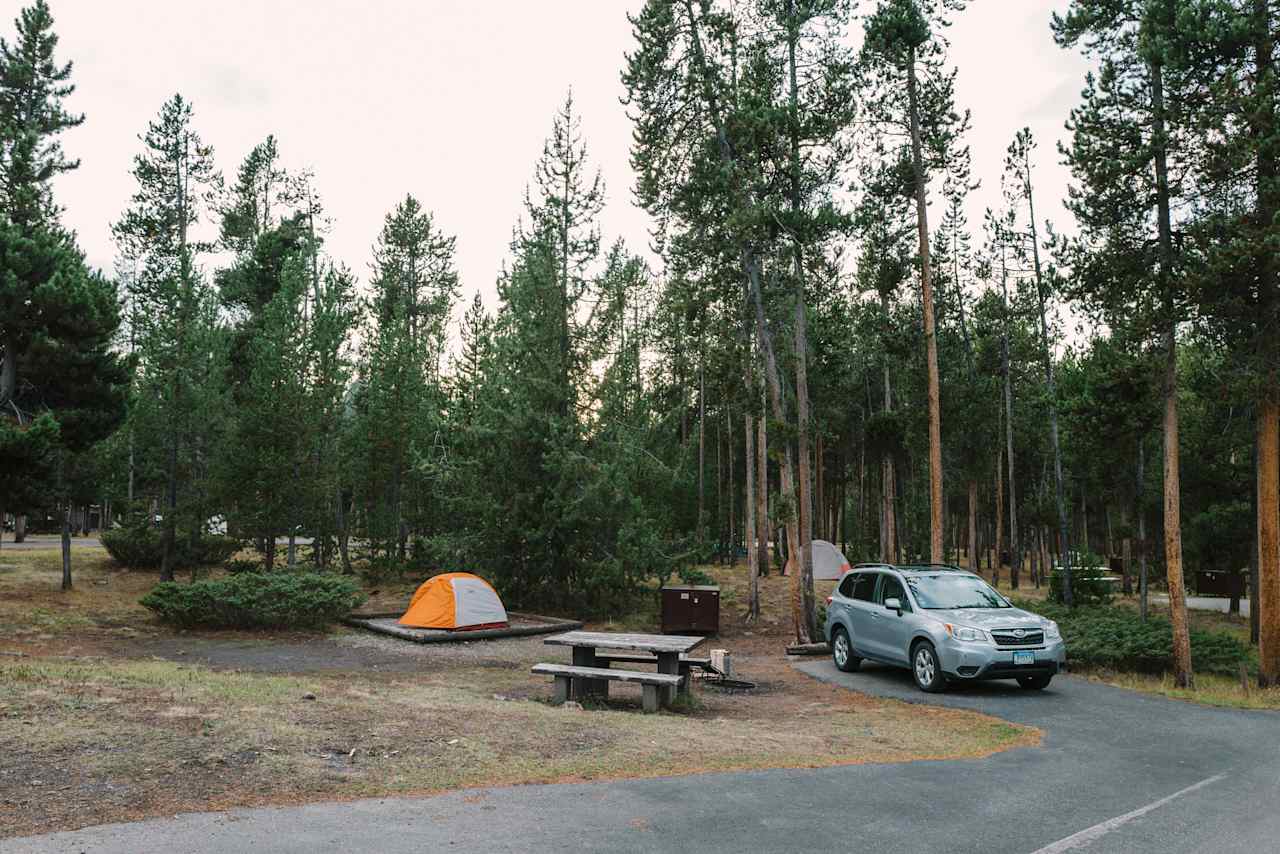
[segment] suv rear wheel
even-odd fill
[[[847,632],[841,627],[837,627],[832,637],[832,653],[833,661],[839,670],[846,672],[856,672],[860,669],[861,659],[855,656]]]
[[[929,693],[937,693],[945,690],[946,680],[939,663],[935,649],[929,641],[921,641],[912,649],[912,673],[918,687],[922,690]]]

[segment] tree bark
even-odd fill
[[[1172,240],[1162,68],[1158,61],[1150,64],[1153,119],[1153,142],[1157,197],[1157,218],[1161,258],[1160,273],[1167,326],[1165,330],[1164,401],[1164,537],[1167,581],[1173,637],[1174,676],[1177,687],[1190,688],[1194,686],[1183,573],[1180,510],[1180,484],[1176,321],[1170,278],[1173,273],[1174,250]]]
[[[61,548],[61,557],[62,571],[61,590],[66,591],[72,589],[71,551],[71,507],[70,502],[64,502],[62,509]]]
[[[994,558],[992,562],[992,583],[998,587],[1001,567],[1003,563],[1002,551],[1004,544],[1004,500],[1003,491],[1004,477],[1002,468],[1004,461],[1003,442],[998,442],[997,449],[995,480],[995,527]]]
[[[1048,336],[1046,299],[1038,241],[1038,228],[1036,221],[1029,149],[1027,149],[1024,164],[1024,190],[1028,204],[1030,233],[1039,310],[1039,316],[1042,340],[1042,352],[1047,389],[1050,401],[1050,432],[1055,474],[1055,489],[1061,549],[1063,603],[1070,607],[1074,605],[1071,578],[1071,566],[1064,480],[1058,417],[1058,405],[1054,360]]]
[[[1008,469],[1008,493],[1010,560],[1010,584],[1013,589],[1017,589],[1021,557],[1017,512],[1014,445],[1012,415],[1012,400],[1008,324],[1007,270],[1002,243],[1001,250],[1001,277],[1003,316],[1002,331],[1002,364],[1004,392],[1006,453]]]
[[[813,631],[815,609],[812,558],[813,506],[809,437],[810,405],[807,378],[807,315],[801,234],[793,233],[793,269],[795,292],[794,352],[796,376],[797,432],[798,440],[800,583],[806,636]],[[800,25],[794,0],[787,0],[788,28],[791,194],[792,215],[799,219],[802,211],[799,140],[798,89],[796,54]]]
[[[767,427],[763,408],[757,420],[756,465],[758,483],[756,495],[757,557],[757,568],[760,574],[767,574],[769,566],[768,544],[770,527],[767,514],[768,496]]]
[[[923,161],[916,74],[916,56],[914,47],[909,51],[907,84],[910,109],[910,128],[912,155],[916,181],[915,189],[920,263],[924,331],[927,361],[927,391],[929,434],[930,537],[930,562],[943,563],[943,484],[940,415],[940,386],[934,314],[926,192],[927,184]]]
[[[170,442],[167,476],[167,498],[163,524],[160,578],[161,582],[174,581],[176,525],[177,481],[177,438],[174,434]]]
[[[748,408],[744,413],[744,435],[745,461],[744,482],[745,490],[744,513],[745,523],[744,527],[749,575],[749,597],[748,620],[755,621],[759,616],[759,554],[755,540],[757,535],[756,517],[757,507],[754,496],[755,480],[754,464],[755,460],[753,418]],[[748,393],[753,390],[748,369],[747,385]]]
[[[1258,654],[1260,687],[1280,686],[1280,340],[1277,336],[1277,323],[1280,318],[1280,284],[1274,252],[1274,226],[1280,211],[1280,143],[1277,139],[1275,41],[1268,0],[1252,0],[1256,61],[1254,95],[1257,105],[1250,115],[1252,136],[1256,143],[1256,223],[1268,229],[1270,239],[1260,245],[1257,258],[1259,291],[1258,341],[1262,375],[1257,420],[1257,506],[1258,580],[1254,605],[1259,614]]]
[[[1138,444],[1137,475],[1137,542],[1139,566],[1139,607],[1140,619],[1145,622],[1148,616],[1149,599],[1148,594],[1148,578],[1146,524],[1146,515],[1143,501],[1145,478],[1145,445],[1141,438]]]
[[[1267,398],[1259,409],[1257,430],[1258,434],[1257,494],[1258,514],[1257,520],[1259,581],[1255,599],[1259,617],[1259,685],[1265,688],[1280,684],[1280,404]]]
[[[967,554],[969,566],[971,571],[978,575],[980,569],[979,565],[977,545],[977,516],[978,484],[976,479],[971,478],[968,483],[968,531]]]

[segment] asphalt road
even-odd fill
[[[800,851],[933,852],[1127,852],[1271,852],[1280,850],[1280,715],[1208,709],[1060,676],[1044,693],[1023,692],[1013,684],[993,683],[929,698],[916,692],[906,673],[879,669],[842,675],[824,659],[797,665],[817,678],[875,694],[980,711],[1044,728],[1044,744],[979,760],[719,774],[590,784],[533,786],[465,792],[431,798],[389,799],[187,815],[0,842],[0,854],[194,852],[420,852],[613,851],[780,852]]]
[[[61,540],[59,536],[53,535],[28,535],[22,543],[15,543],[12,539],[12,533],[7,531],[4,538],[0,545],[0,559],[6,551],[14,551],[54,550],[61,548]],[[101,548],[100,539],[95,535],[91,537],[82,537],[76,536],[71,538],[72,548]]]

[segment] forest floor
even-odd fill
[[[0,836],[21,835],[183,812],[526,783],[682,774],[706,771],[975,757],[1040,741],[1039,731],[964,710],[937,708],[866,696],[814,681],[790,667],[781,651],[789,640],[788,579],[771,576],[763,580],[764,615],[755,626],[742,623],[746,567],[711,570],[725,587],[721,635],[707,644],[732,650],[737,674],[758,684],[755,690],[730,692],[702,685],[691,703],[665,714],[642,715],[634,687],[620,686],[606,708],[551,707],[549,684],[528,672],[534,662],[568,657],[535,638],[422,646],[345,628],[317,634],[176,631],[159,625],[137,601],[155,582],[154,574],[120,571],[101,550],[75,550],[75,589],[62,593],[57,552],[0,551]],[[413,581],[375,586],[367,610],[403,607]],[[653,610],[591,628],[655,628]]]

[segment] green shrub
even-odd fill
[[[1081,560],[1082,565],[1071,567],[1071,585],[1074,605],[1108,604],[1112,601],[1113,589],[1111,583],[1106,580],[1108,574],[1106,569],[1101,566],[1102,560],[1095,555],[1088,554]],[[1063,601],[1062,572],[1054,568],[1049,577],[1049,599],[1059,604]]]
[[[260,573],[264,571],[264,567],[261,561],[250,559],[240,559],[234,558],[226,561],[225,568],[229,574]]]
[[[161,566],[162,548],[161,530],[151,527],[136,526],[103,531],[100,536],[101,542],[113,559],[130,569],[157,569]],[[228,560],[239,550],[239,543],[235,539],[222,535],[204,534],[193,544],[188,536],[179,536],[175,541],[174,568],[185,568],[218,564]]]
[[[272,628],[311,629],[319,628],[347,614],[364,601],[364,596],[350,579],[336,575],[316,573],[251,573],[245,572],[218,579],[185,584],[170,582],[159,584],[141,600],[141,604],[155,612],[162,621],[184,627],[265,629]]]
[[[704,571],[696,567],[681,567],[676,571],[682,584],[689,585],[703,585],[712,586],[716,585],[715,579]]]
[[[1071,609],[1053,603],[1024,601],[1016,603],[1020,607],[1057,621],[1067,646],[1069,663],[1076,666],[1101,667],[1122,671],[1160,673],[1172,669],[1172,631],[1170,621],[1160,618],[1150,618],[1144,623],[1133,609],[1121,606],[1082,606]],[[1227,632],[1192,629],[1190,633],[1193,667],[1196,672],[1232,675],[1238,674],[1241,663],[1249,663],[1249,649],[1235,637]]]

